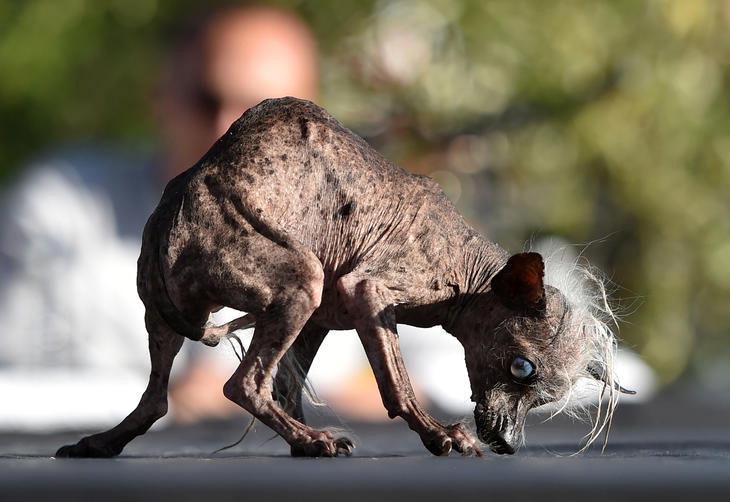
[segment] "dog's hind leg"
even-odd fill
[[[167,413],[167,390],[170,371],[175,357],[182,345],[184,338],[171,330],[154,311],[148,309],[144,319],[149,333],[149,349],[151,361],[151,371],[148,385],[137,407],[119,424],[110,430],[83,438],[77,444],[64,446],[58,450],[55,457],[94,457],[99,458],[117,456],[131,440],[147,431],[154,422]]]
[[[279,404],[283,407],[285,411],[302,424],[306,424],[303,408],[303,392],[307,376],[317,352],[328,332],[327,329],[308,323],[297,338],[294,343],[279,364],[274,384],[274,393]],[[307,452],[296,445],[291,445],[291,456],[306,456]]]
[[[295,419],[302,423],[306,423],[303,411],[302,400],[303,390],[309,370],[318,351],[329,330],[309,321],[279,363],[274,385],[274,393],[280,405]]]
[[[256,314],[256,325],[252,341],[245,357],[238,368],[224,386],[224,396],[241,406],[285,439],[290,445],[294,454],[310,456],[335,456],[341,453],[349,454],[353,446],[351,440],[344,438],[336,438],[329,432],[312,429],[289,415],[273,398],[273,374],[281,360],[290,348],[321,301],[324,274],[319,260],[310,252],[298,249],[292,243],[286,253],[286,260],[268,270],[278,287],[270,305]]]

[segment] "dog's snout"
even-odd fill
[[[480,406],[475,412],[475,417],[478,437],[484,443],[495,453],[500,454],[514,454],[520,441],[519,427],[516,426],[516,422],[507,414],[490,410],[484,406]]]

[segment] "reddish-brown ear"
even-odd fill
[[[543,279],[544,275],[544,262],[539,253],[529,252],[516,254],[510,257],[506,264],[494,277],[491,282],[492,290],[502,303],[510,309],[534,314],[543,312],[545,308],[545,292]]]

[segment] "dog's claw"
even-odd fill
[[[341,453],[347,456],[351,456],[354,448],[354,444],[349,438],[345,437],[341,437],[335,441],[335,445],[337,449],[337,454]]]
[[[317,439],[311,442],[291,446],[291,455],[295,457],[334,457],[340,455],[350,456],[355,447],[353,442],[348,437],[341,437],[337,439],[328,438],[322,439]]]
[[[483,454],[480,448],[476,446],[467,446],[462,448],[460,452],[462,456],[477,457],[481,457],[484,455]]]
[[[439,426],[424,438],[424,444],[431,453],[437,456],[447,456],[451,453],[452,449],[457,451],[464,456],[474,456],[481,457],[482,453],[477,441],[470,432],[465,429],[462,424],[457,423],[447,426]]]
[[[437,456],[448,456],[451,451],[453,446],[451,438],[447,434],[439,433],[429,441],[424,443],[427,449],[433,454]]]
[[[480,457],[484,455],[478,445],[477,441],[471,433],[460,423],[456,423],[447,427],[448,433],[453,440],[455,449],[460,452],[464,456],[475,456]]]

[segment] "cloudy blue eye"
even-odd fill
[[[533,376],[535,372],[535,368],[534,364],[525,358],[517,355],[511,364],[510,369],[511,373],[516,379],[521,380],[526,380]]]

